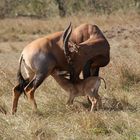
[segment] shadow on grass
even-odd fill
[[[115,98],[103,98],[102,101],[102,110],[113,111],[120,111],[123,110],[121,111],[126,110],[133,112],[137,111],[137,107],[132,105],[124,100],[122,100],[120,101]],[[90,110],[91,104],[90,102],[85,102],[83,103],[82,101],[81,103],[83,106],[84,107]]]
[[[56,116],[56,114],[59,116],[63,116],[69,114],[78,113],[84,111],[90,111],[91,105],[91,103],[87,101],[83,102],[81,101],[75,100],[74,104],[71,106],[67,106],[67,105],[63,103],[55,104],[56,103],[52,104],[51,104],[45,107],[41,108],[38,109],[37,112],[32,112],[31,115],[35,117],[47,118],[51,116]],[[103,98],[102,101],[102,109],[100,110],[109,111],[126,111],[126,110],[128,111],[135,112],[137,111],[137,107],[132,105],[126,101],[124,100],[118,100],[115,98]],[[0,108],[0,112],[4,113],[5,115],[6,113],[6,112]]]

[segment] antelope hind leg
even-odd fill
[[[47,72],[45,73],[38,73],[29,84],[25,87],[25,91],[28,99],[32,106],[33,111],[37,111],[37,106],[34,96],[34,94],[36,90],[41,84],[48,75]]]
[[[22,93],[20,90],[20,85],[19,84],[14,87],[12,93],[13,91],[12,95],[13,93],[12,98],[12,115],[14,115],[15,114],[17,110],[18,102],[19,98]]]
[[[31,103],[33,111],[36,111],[37,109],[37,105],[35,100],[34,97],[35,90],[33,86],[34,82],[34,78],[25,88],[26,89],[24,89],[27,96],[29,102]]]

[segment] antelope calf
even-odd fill
[[[96,76],[92,76],[85,79],[80,79],[77,83],[73,83],[63,75],[62,77],[61,72],[55,69],[56,70],[54,70],[52,75],[57,82],[65,91],[69,92],[69,98],[67,102],[68,106],[69,105],[73,104],[74,98],[78,96],[87,96],[88,98],[91,102],[92,103],[90,111],[91,111],[92,113],[93,109],[97,109],[97,103],[98,103],[100,107],[102,104],[100,96],[98,94],[98,90],[100,86],[101,82],[101,78],[103,80],[105,84],[105,89],[106,87],[106,83],[104,79],[100,77]]]

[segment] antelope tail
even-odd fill
[[[19,85],[19,89],[20,93],[24,93],[23,92],[25,93],[24,89],[28,82],[27,83],[27,79],[26,81],[22,75],[21,70],[21,66],[23,59],[23,57],[22,54],[19,60],[19,66],[17,74],[17,78]]]

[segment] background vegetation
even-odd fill
[[[62,17],[79,13],[84,13],[85,15],[90,13],[91,14],[109,14],[117,12],[115,11],[120,11],[127,12],[130,10],[134,10],[138,12],[140,12],[140,1],[138,0],[0,0],[0,16],[1,18],[8,17],[26,16],[31,17],[38,17],[38,18],[54,16],[59,15]]]
[[[68,0],[64,2],[60,0],[0,0],[0,13],[1,17],[0,22],[0,140],[113,140],[140,140],[140,58],[140,24],[139,1],[135,0],[77,0]],[[65,29],[71,20],[72,20],[73,28],[83,23],[90,23],[98,25],[111,45],[111,60],[108,66],[101,68],[100,75],[107,81],[107,89],[105,90],[103,85],[101,85],[99,92],[102,98],[103,104],[103,109],[92,113],[88,112],[89,108],[86,98],[82,97],[76,98],[73,106],[69,107],[65,104],[68,98],[68,94],[59,86],[51,76],[46,79],[36,92],[35,96],[38,106],[38,113],[32,113],[30,105],[27,100],[22,95],[19,101],[18,111],[15,116],[11,116],[12,96],[12,89],[16,83],[16,75],[18,64],[18,59],[24,47],[33,40],[51,33]]]

